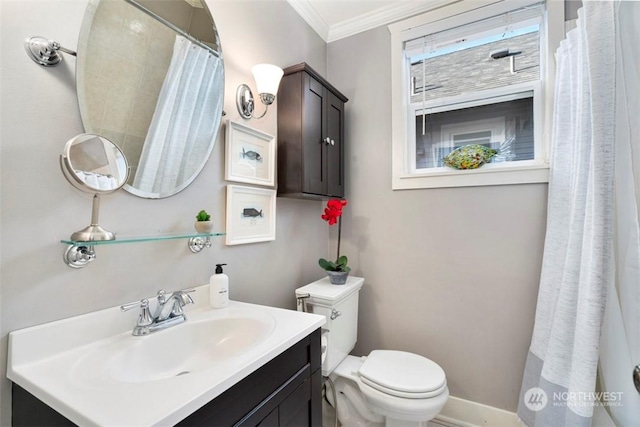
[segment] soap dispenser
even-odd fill
[[[222,308],[228,305],[229,300],[228,291],[228,276],[223,273],[222,265],[223,266],[227,264],[216,264],[215,274],[210,277],[210,306],[213,308]]]

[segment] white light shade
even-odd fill
[[[267,64],[258,64],[253,66],[251,70],[255,80],[259,94],[264,94],[262,93],[270,94],[274,96],[277,94],[279,84],[283,74],[283,70],[275,65]]]

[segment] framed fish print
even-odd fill
[[[270,241],[275,240],[276,214],[276,190],[270,189],[232,185],[227,185],[226,228],[226,245],[234,245]]]
[[[274,136],[268,134],[231,120],[227,120],[225,151],[225,180],[273,187],[275,183],[275,165],[276,149]]]

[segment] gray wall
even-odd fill
[[[343,226],[343,252],[349,255],[356,274],[367,278],[361,297],[358,355],[376,348],[408,350],[428,356],[444,366],[452,395],[514,411],[531,334],[544,235],[547,185],[391,191],[389,33],[384,27],[329,44],[328,49],[285,1],[208,1],[222,37],[227,77],[225,109],[229,118],[238,119],[234,103],[236,86],[244,81],[253,84],[249,68],[257,62],[271,62],[285,67],[305,60],[350,98],[347,108],[347,206]],[[75,95],[73,59],[68,57],[60,67],[48,69],[35,65],[23,52],[22,39],[35,34],[56,38],[66,47],[75,47],[86,0],[43,1],[0,0],[1,73],[0,174],[0,261],[0,378],[5,376],[7,335],[9,331],[150,296],[161,287],[172,289],[206,283],[215,263],[227,261],[233,299],[293,308],[293,288],[320,277],[315,260],[327,254],[327,226],[319,217],[323,206],[318,202],[278,199],[277,241],[226,248],[222,239],[214,240],[214,247],[194,256],[183,242],[146,243],[98,248],[98,260],[86,269],[73,272],[60,260],[64,247],[57,241],[89,223],[91,198],[70,187],[60,172],[57,159],[66,140],[82,131]],[[189,230],[195,213],[205,207],[221,227],[224,221],[223,132],[209,162],[195,184],[168,200],[142,200],[123,192],[102,198],[101,224],[124,235]],[[0,389],[0,425],[9,425],[9,382],[3,379]],[[251,126],[275,134],[276,128],[275,108],[264,119],[248,122]],[[335,226],[329,242],[329,255],[335,250]]]
[[[446,372],[451,395],[512,411],[516,409],[523,369],[532,331],[540,270],[546,218],[547,184],[391,191],[391,80],[389,31],[383,27],[328,44],[328,79],[349,98],[346,121],[347,181],[347,205],[343,226],[343,253],[349,255],[355,274],[367,278],[360,297],[359,340],[354,353],[364,355],[373,349],[395,349],[415,352],[427,356],[441,365]]]
[[[206,283],[217,262],[228,262],[231,299],[294,308],[293,289],[322,276],[316,264],[318,258],[327,255],[327,226],[319,217],[322,210],[320,202],[278,199],[277,218],[277,238],[275,242],[225,247],[223,238],[215,239],[213,247],[199,254],[190,254],[184,241],[133,244],[98,248],[98,259],[86,269],[75,271],[62,262],[63,245],[58,241],[90,223],[91,197],[76,190],[64,180],[58,164],[58,157],[66,141],[83,130],[76,102],[74,75],[75,59],[67,56],[59,67],[50,68],[39,67],[24,54],[22,43],[30,35],[42,35],[58,40],[64,47],[75,48],[87,0],[43,1],[1,0],[0,36],[2,53],[0,151],[1,168],[0,277],[0,379],[5,377],[8,331],[92,311],[153,295],[160,288],[171,290]],[[285,2],[207,0],[222,38],[227,79],[225,102],[227,118],[239,120],[235,104],[235,91],[238,84],[246,82],[255,87],[250,71],[251,66],[260,62],[271,62],[283,67],[305,61],[320,72],[326,71],[326,45]],[[141,235],[192,229],[195,214],[201,209],[209,210],[219,230],[224,227],[225,183],[223,179],[224,128],[210,160],[194,184],[174,197],[162,200],[144,200],[122,192],[102,197],[100,223],[108,229],[122,234]],[[10,425],[10,383],[3,378],[0,382],[0,425]],[[248,125],[276,134],[276,107],[263,120],[251,120]]]

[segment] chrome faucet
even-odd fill
[[[126,304],[120,307],[122,311],[127,311],[140,306],[140,313],[136,325],[132,331],[132,335],[137,336],[147,335],[155,331],[179,324],[185,322],[187,318],[183,310],[183,307],[194,302],[189,293],[194,291],[194,288],[181,291],[176,291],[167,296],[164,290],[157,291],[157,307],[153,316],[149,307],[149,300],[145,298],[138,302]]]

